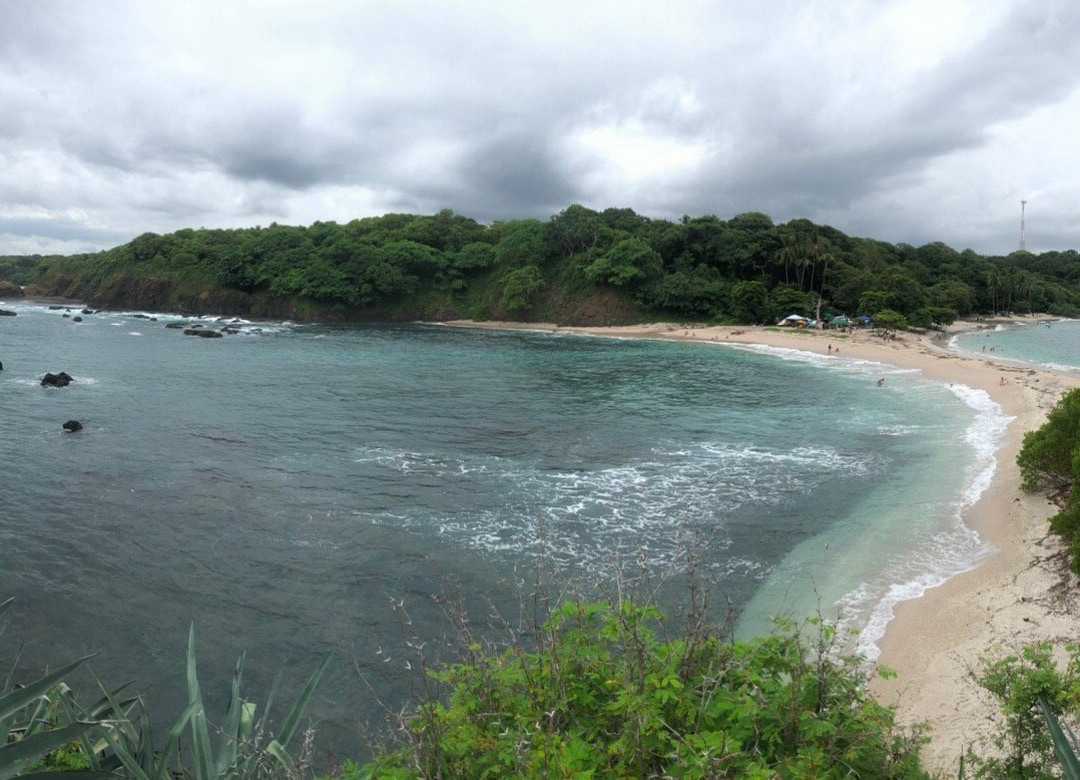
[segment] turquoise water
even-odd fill
[[[251,691],[263,690],[284,664],[299,682],[329,650],[336,658],[313,708],[331,742],[355,752],[358,720],[380,717],[373,693],[395,710],[416,690],[404,643],[413,636],[427,640],[429,657],[451,655],[445,602],[460,598],[481,634],[500,636],[491,609],[512,616],[540,564],[587,590],[642,566],[677,581],[689,545],[699,553],[717,603],[730,598],[743,633],[766,630],[773,615],[803,616],[817,610],[861,631],[861,649],[871,655],[895,604],[977,561],[988,550],[960,521],[960,512],[986,487],[1005,420],[983,392],[938,384],[875,364],[787,351],[422,326],[335,327],[239,322],[240,334],[214,340],[193,338],[157,322],[124,313],[89,314],[81,324],[33,302],[12,302],[17,318],[0,318],[0,463],[0,595],[17,597],[12,635],[29,643],[20,665],[27,672],[97,649],[96,670],[110,681],[134,679],[153,707],[174,713],[180,704],[186,627],[195,622],[203,677],[227,681],[237,654],[246,649]],[[68,389],[42,389],[39,377],[64,369],[76,379]],[[73,436],[59,428],[70,417],[86,426]]]
[[[1080,320],[1059,320],[1046,324],[1042,323],[1002,326],[961,334],[953,338],[951,345],[958,350],[971,353],[986,354],[996,359],[1040,366],[1059,371],[1080,372]]]

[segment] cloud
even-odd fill
[[[0,219],[29,221],[0,238],[0,252],[9,251],[29,229],[40,246],[99,248],[149,230],[353,218],[391,210],[430,212],[446,207],[483,220],[552,215],[574,201],[595,207],[628,206],[653,217],[764,210],[779,220],[802,216],[854,233],[913,243],[936,240],[986,251],[1007,251],[1014,201],[1029,193],[1045,224],[1044,240],[1080,244],[1080,230],[1064,205],[1080,198],[1080,187],[1057,160],[1070,154],[1080,70],[1080,13],[1070,1],[1032,4],[1011,0],[900,0],[835,4],[820,0],[737,3],[550,2],[542,4],[436,3],[110,3],[106,10],[81,3],[14,1],[0,8]]]

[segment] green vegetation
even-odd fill
[[[121,698],[121,690],[109,691],[100,684],[101,698],[91,707],[82,706],[64,680],[90,659],[88,655],[22,686],[14,683],[18,654],[0,690],[0,780],[21,777],[51,777],[59,771],[72,778],[128,777],[137,780],[171,780],[176,777],[204,780],[264,777],[302,777],[310,775],[308,744],[302,746],[299,758],[289,753],[289,746],[295,742],[301,717],[329,662],[329,657],[311,676],[275,735],[266,720],[256,720],[256,705],[240,697],[243,655],[237,663],[226,713],[220,723],[209,724],[197,675],[194,627],[189,634],[187,661],[188,707],[169,731],[164,745],[157,743],[149,717],[139,696]],[[186,729],[189,736],[191,751],[180,750],[180,741]],[[264,712],[269,713],[277,683],[269,692]],[[11,607],[12,599],[0,603],[0,617]],[[218,748],[214,751],[211,734],[215,734]]]
[[[135,306],[201,313],[229,313],[326,319],[509,318],[599,324],[661,318],[767,323],[790,313],[886,316],[892,327],[929,327],[978,313],[1042,311],[1065,316],[1080,316],[1080,255],[1073,251],[986,257],[967,249],[960,253],[938,242],[919,247],[852,237],[801,218],[777,225],[767,215],[747,212],[725,221],[714,216],[686,217],[677,222],[645,218],[628,209],[593,210],[574,204],[546,221],[526,219],[484,225],[446,209],[432,216],[397,214],[301,227],[279,225],[233,230],[184,229],[168,235],[146,234],[106,252],[66,257],[0,257],[0,279],[32,286],[38,293],[81,298],[97,306]]]
[[[967,758],[974,778],[1027,778],[1036,779],[1061,777],[1060,768],[1068,769],[1068,756],[1061,751],[1065,745],[1058,718],[1066,712],[1074,717],[1080,710],[1080,650],[1075,646],[1067,647],[1068,659],[1063,672],[1056,664],[1049,644],[1024,647],[1020,652],[998,659],[988,658],[977,676],[978,683],[1000,704],[1004,728],[991,739],[998,755],[985,759],[971,754]]]
[[[1050,530],[1062,537],[1068,549],[1072,571],[1080,574],[1080,389],[1075,389],[1064,395],[1055,408],[1051,411],[1045,424],[1037,430],[1026,433],[1017,460],[1023,480],[1022,487],[1027,491],[1050,490],[1063,508],[1050,520]]]
[[[496,650],[471,644],[462,662],[421,671],[442,688],[427,688],[429,698],[400,720],[384,750],[369,765],[347,760],[323,779],[361,780],[372,778],[632,777],[733,778],[928,778],[919,765],[919,750],[929,739],[918,730],[896,727],[893,710],[867,697],[867,670],[861,658],[840,653],[834,629],[818,620],[781,624],[768,636],[738,642],[714,635],[704,619],[704,604],[688,613],[685,627],[671,637],[667,618],[656,607],[569,599],[560,603],[527,642]],[[0,690],[0,778],[133,778],[137,780],[279,778],[294,780],[316,776],[310,728],[296,750],[300,719],[330,659],[313,673],[275,733],[241,692],[243,657],[238,661],[224,717],[212,722],[207,716],[197,675],[194,630],[189,634],[186,673],[190,703],[161,742],[156,737],[140,697],[104,689],[95,705],[83,707],[63,680],[89,660],[80,659],[24,685],[13,684],[18,656]],[[1076,738],[1066,721],[1080,714],[1080,647],[1070,646],[1060,669],[1049,645],[1036,645],[1005,657],[988,656],[975,678],[1000,704],[1001,730],[990,734],[988,758],[969,750],[960,766],[960,778],[1080,778]],[[277,682],[261,712],[270,712]],[[409,646],[423,659],[423,643]],[[11,606],[11,599],[0,604],[0,616]]]
[[[539,633],[534,651],[516,647],[495,654],[473,646],[467,662],[443,668],[431,675],[449,688],[449,702],[427,701],[402,726],[409,743],[381,757],[365,771],[371,777],[669,777],[701,778],[846,777],[903,778],[924,776],[917,763],[922,737],[896,728],[892,711],[867,698],[865,673],[858,657],[835,657],[834,629],[816,621],[803,629],[787,624],[770,636],[735,643],[714,636],[694,622],[675,639],[661,640],[665,617],[656,609],[625,602],[613,604],[568,601],[554,611]]]

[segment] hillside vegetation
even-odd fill
[[[546,320],[577,324],[612,324],[645,319],[669,318],[754,323],[792,314],[878,315],[897,325],[927,326],[978,313],[1042,311],[1064,316],[1080,316],[1080,255],[1072,251],[987,257],[935,243],[917,247],[852,237],[801,218],[779,225],[762,213],[745,213],[726,220],[714,216],[686,217],[677,222],[645,218],[628,209],[610,208],[600,212],[574,204],[546,221],[524,219],[484,225],[446,209],[432,216],[397,214],[301,227],[278,225],[229,230],[187,229],[166,235],[148,234],[101,253],[60,257],[0,257],[0,278],[27,285],[31,293],[81,299],[98,306],[166,309],[191,313],[227,313],[329,320],[493,319]]]

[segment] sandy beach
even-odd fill
[[[987,327],[987,323],[956,323],[945,335],[921,336],[904,332],[887,341],[867,330],[846,334],[741,326],[692,327],[668,323],[599,328],[561,327],[553,324],[458,321],[449,323],[456,326],[582,333],[602,336],[764,345],[874,361],[919,371],[928,379],[982,389],[1012,417],[991,487],[965,516],[965,521],[998,549],[980,565],[913,600],[901,604],[882,641],[880,663],[898,671],[895,680],[874,680],[872,690],[882,703],[896,704],[901,724],[927,724],[932,741],[923,753],[926,768],[955,777],[960,755],[967,746],[996,731],[997,709],[972,678],[984,655],[999,656],[1032,642],[1051,642],[1059,647],[1076,640],[1077,588],[1061,588],[1065,576],[1057,538],[1047,537],[1047,520],[1056,510],[1044,496],[1023,494],[1015,461],[1024,433],[1039,426],[1064,392],[1080,385],[1080,378],[994,361],[992,356],[958,354],[945,348],[947,336],[968,329]]]

